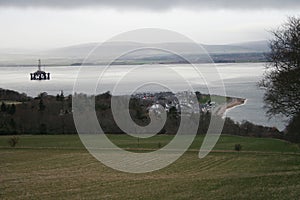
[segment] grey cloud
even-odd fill
[[[299,0],[287,0],[283,1],[271,0],[0,0],[0,7],[14,7],[23,8],[34,7],[32,8],[38,7],[53,8],[68,9],[84,7],[110,7],[118,9],[139,9],[162,10],[180,7],[183,8],[187,8],[196,10],[211,9],[209,10],[216,9],[300,9],[300,4]]]

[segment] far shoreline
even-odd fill
[[[246,104],[247,100],[248,99],[239,98],[229,97],[231,98],[231,102],[227,103],[226,106],[226,111],[231,110],[229,109],[234,109],[236,107]]]
[[[219,106],[221,107],[217,108],[216,113],[217,115],[221,116],[226,117],[226,113],[230,110],[235,108],[239,106],[245,105],[247,101],[247,99],[235,97],[227,97],[230,98],[230,101],[225,103],[225,104]]]

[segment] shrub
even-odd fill
[[[1,108],[1,112],[6,112],[7,111],[7,107],[5,103],[3,102],[2,101]]]
[[[235,144],[234,148],[236,152],[237,151],[241,151],[242,147],[242,145],[240,144]]]
[[[160,142],[159,141],[158,145],[159,150],[162,146]]]
[[[14,115],[16,111],[16,107],[15,104],[12,104],[9,109],[8,112],[9,114]]]
[[[11,147],[15,147],[19,141],[19,138],[15,136],[14,136],[10,138],[8,142]]]
[[[287,127],[287,132],[285,136],[286,139],[291,142],[296,143],[300,143],[300,133],[299,135],[300,131],[299,132],[300,128],[300,113],[299,113],[295,116],[294,116]]]

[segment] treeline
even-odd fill
[[[2,99],[0,114],[0,134],[77,134],[76,128],[74,124],[72,112],[72,95],[64,96],[63,92],[62,92],[56,96],[47,95],[47,93],[43,93],[35,98],[26,98],[26,101],[22,101],[8,104]],[[242,123],[238,123],[228,118],[223,119],[221,116],[211,116],[211,113],[207,112],[208,113],[201,113],[199,123],[198,134],[206,134],[209,126],[211,117],[213,117],[217,120],[223,120],[224,122],[223,134],[240,135],[245,136],[264,137],[285,138],[284,135],[275,128],[259,126],[246,121]],[[120,134],[124,132],[116,125],[111,109],[111,94],[107,92],[93,97],[95,100],[96,113],[101,127],[105,133],[114,134]],[[129,111],[132,118],[137,124],[146,126],[150,121],[148,110],[149,106],[154,102],[135,98],[130,99]],[[167,120],[164,126],[160,132],[160,134],[176,134],[177,131],[180,124],[180,114],[175,108],[171,108],[167,115]]]
[[[31,98],[29,97],[24,93],[21,94],[15,91],[11,90],[4,89],[0,88],[0,100],[16,101],[21,102],[29,101]]]

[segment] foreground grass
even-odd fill
[[[234,144],[242,144],[242,151],[251,151],[274,152],[283,152],[292,153],[290,152],[300,153],[299,145],[290,143],[282,140],[265,138],[243,137],[226,135],[222,135],[214,149],[215,151],[222,150],[234,150]],[[17,148],[46,148],[69,149],[85,149],[78,135],[19,135],[19,143],[17,144]],[[122,148],[134,149],[139,148],[143,148],[156,149],[165,145],[172,140],[173,136],[167,135],[157,135],[153,137],[146,139],[138,139],[125,135],[108,135],[111,141],[112,141],[117,145]],[[196,137],[189,149],[192,150],[199,150],[205,136],[201,135]],[[13,136],[0,136],[0,148],[9,148],[8,140]]]
[[[16,148],[9,148],[7,142],[10,136],[0,136],[0,199],[298,199],[300,195],[300,155],[299,147],[280,140],[237,137],[231,136],[222,136],[213,152],[203,159],[198,158],[198,152],[193,150],[198,150],[204,137],[198,136],[191,147],[191,151],[187,152],[176,162],[161,170],[144,174],[131,174],[115,171],[103,165],[92,157],[82,146],[77,136],[20,136],[20,142]],[[110,136],[115,143],[124,148],[157,148],[158,143],[165,144],[170,140],[171,136],[160,136],[147,140],[137,141],[129,137],[117,135],[119,136]],[[231,152],[235,143],[243,144],[243,152]]]

